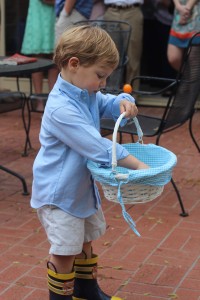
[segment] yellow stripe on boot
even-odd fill
[[[67,296],[62,300],[67,299],[72,299],[72,297],[74,289],[74,277],[75,273],[74,272],[67,274],[60,274],[55,272],[48,268],[47,275],[48,282],[48,286],[50,293],[50,299],[57,299],[56,295],[58,295]]]

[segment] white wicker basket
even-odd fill
[[[158,185],[138,184],[133,181],[129,181],[126,183],[121,185],[120,189],[124,204],[130,204],[143,203],[151,201],[160,196],[164,189],[164,185]],[[115,125],[113,136],[112,159],[112,170],[116,175],[116,179],[123,182],[124,178],[126,179],[126,175],[117,171],[116,147],[117,139],[117,134],[120,123],[125,114],[124,112],[118,119]],[[119,203],[118,190],[118,186],[108,185],[110,184],[105,184],[100,182],[106,199],[113,202]],[[138,139],[139,137],[139,142],[143,143],[143,133],[139,124],[137,118],[134,118],[134,122],[137,129]]]
[[[119,203],[118,194],[119,182],[120,184],[120,188],[121,196],[123,199],[123,203],[130,204],[143,203],[151,201],[160,196],[163,191],[166,180],[162,183],[161,176],[167,177],[167,180],[170,179],[171,171],[172,167],[176,161],[176,156],[169,151],[164,148],[154,145],[144,145],[142,140],[143,134],[142,130],[138,122],[137,117],[133,119],[136,127],[139,140],[140,143],[130,144],[124,144],[123,146],[133,155],[137,157],[141,160],[146,162],[153,169],[138,170],[129,170],[127,173],[127,170],[123,168],[117,167],[116,151],[117,137],[118,128],[121,121],[125,114],[124,112],[118,119],[115,125],[113,135],[112,158],[112,173],[112,177],[110,173],[109,175],[109,170],[104,168],[95,168],[91,171],[95,179],[100,182],[104,193],[105,198],[113,202]],[[138,180],[139,173],[147,174],[146,178],[147,177],[153,177],[153,179],[144,180],[144,178]],[[106,172],[110,177],[110,181],[106,176],[104,181],[101,177],[99,180],[97,173],[101,173],[101,170],[104,178]],[[159,181],[157,178],[157,183],[153,182],[155,179],[155,175],[152,171],[154,168],[157,172],[157,177],[160,176]],[[130,177],[130,173],[137,175],[132,180]],[[148,161],[148,157],[152,151],[156,157],[151,156]],[[167,167],[163,169],[163,167],[167,162]],[[154,160],[154,166],[152,166],[152,160]],[[162,155],[164,160],[159,159]],[[142,156],[140,157],[137,156],[142,154]],[[169,165],[169,160],[171,162]]]
[[[142,139],[143,133],[138,122],[137,118],[132,118],[136,126],[139,139],[137,143],[127,144],[123,144],[123,147],[127,149],[129,153],[150,166],[150,169],[138,170],[132,170],[123,168],[117,166],[116,152],[117,136],[119,125],[122,119],[125,115],[125,113],[121,114],[116,123],[113,134],[112,157],[112,168],[103,168],[93,161],[88,161],[87,165],[94,179],[101,184],[105,198],[116,203],[120,203],[122,209],[122,213],[126,221],[137,235],[140,235],[136,229],[134,221],[126,211],[124,204],[128,204],[145,203],[153,200],[163,193],[164,186],[171,180],[172,171],[177,161],[176,155],[170,151],[162,147],[152,144],[144,145]]]
[[[127,184],[121,186],[121,195],[123,199],[124,204],[128,204],[145,203],[153,200],[162,194],[164,187],[165,186],[156,186],[140,184],[127,183]],[[110,201],[114,202],[119,203],[118,196],[118,187],[104,184],[101,184],[104,194],[105,198]]]

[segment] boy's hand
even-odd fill
[[[131,118],[135,117],[138,113],[138,110],[135,104],[136,103],[133,103],[127,100],[122,100],[120,103],[120,113],[126,112],[126,118]]]

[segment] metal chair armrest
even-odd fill
[[[166,86],[160,89],[152,91],[137,90],[133,90],[132,94],[145,95],[158,95],[163,93],[167,91],[173,89],[171,88],[175,87],[178,82],[176,79],[162,78],[157,77],[143,76],[136,76],[131,80],[131,84],[133,87],[133,83],[137,80],[141,80],[149,82],[148,83],[152,82],[156,83],[154,82],[160,83],[158,82],[166,83]]]

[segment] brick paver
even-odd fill
[[[140,238],[134,234],[122,217],[120,206],[103,199],[103,206],[107,222],[107,230],[105,235],[99,240],[94,243],[94,251],[99,254],[99,284],[107,293],[114,294],[128,300],[168,300],[172,299],[187,300],[200,300],[200,174],[199,170],[200,155],[190,139],[187,124],[175,131],[164,135],[161,139],[161,145],[175,152],[178,158],[178,164],[174,171],[174,178],[180,190],[186,210],[189,212],[189,217],[183,218],[179,216],[180,207],[171,184],[166,186],[162,195],[157,199],[149,203],[127,206],[128,211],[137,224],[137,228],[141,234]],[[48,300],[48,295],[46,284],[46,261],[48,257],[48,242],[34,210],[29,206],[30,196],[23,196],[21,184],[19,180],[0,170],[0,271],[0,300]],[[31,140],[34,148],[26,158],[21,156],[25,137],[20,118],[20,112],[16,111],[10,113],[2,114],[0,119],[1,137],[0,143],[1,163],[7,167],[19,172],[26,178],[29,190],[31,192],[32,172],[32,163],[39,148],[38,135],[41,118],[41,114],[32,114]],[[200,110],[194,116],[194,131],[200,145]],[[145,139],[145,143],[153,142],[153,139]],[[129,138],[127,135],[126,142]]]

